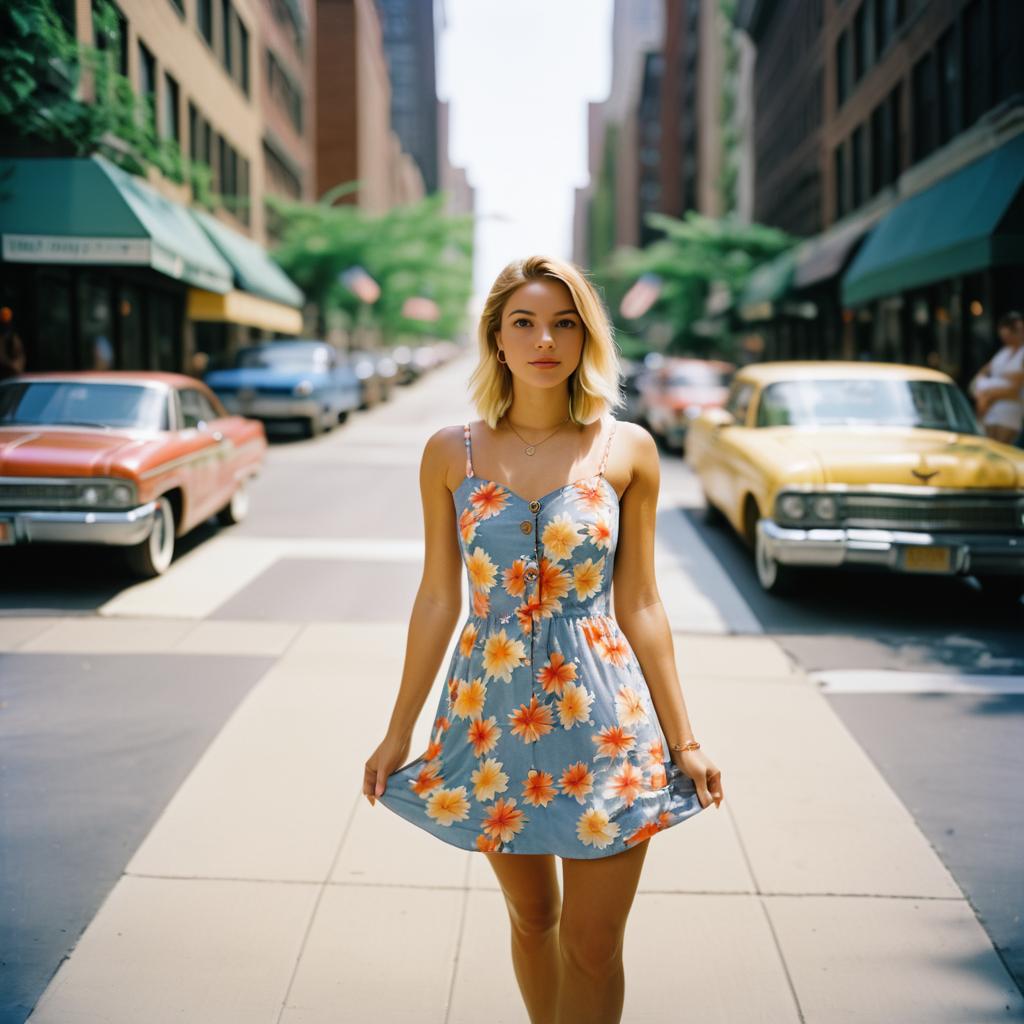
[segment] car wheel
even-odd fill
[[[1012,605],[1019,601],[1024,590],[1024,579],[1018,576],[1004,575],[997,576],[981,576],[977,577],[982,587],[983,595],[988,599],[1001,603],[1006,602]]]
[[[717,528],[723,526],[726,522],[726,518],[719,508],[710,501],[705,494],[705,504],[703,516],[703,520],[706,525]]]
[[[157,506],[151,531],[144,541],[125,549],[125,559],[131,572],[142,578],[151,578],[160,575],[166,571],[173,557],[175,538],[175,520],[172,505],[165,495],[156,499]]]
[[[795,593],[799,570],[778,562],[770,553],[758,520],[754,530],[754,552],[755,564],[758,580],[763,590],[773,595],[780,596]]]
[[[249,508],[249,483],[248,479],[243,479],[235,489],[230,500],[217,514],[218,521],[223,525],[228,526],[239,523],[245,519]]]
[[[349,417],[349,410],[345,409],[340,411],[337,416],[337,422],[339,425],[345,423]],[[365,406],[365,408],[369,408],[369,406]]]

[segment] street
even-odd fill
[[[444,845],[361,796],[362,764],[382,737],[401,671],[406,630],[423,560],[417,471],[422,445],[433,429],[475,418],[464,396],[472,359],[466,354],[317,439],[274,437],[245,522],[220,528],[212,520],[183,539],[168,572],[144,583],[128,584],[103,549],[16,547],[0,558],[0,691],[2,722],[3,995],[0,1022],[319,1021],[526,1022],[506,950],[509,926],[500,892],[484,859]],[[773,598],[760,589],[749,553],[727,527],[706,524],[695,477],[678,456],[663,456],[657,569],[684,691],[697,734],[724,773],[725,804],[654,839],[625,938],[626,1022],[1024,1021],[1024,883],[1018,859],[1024,840],[1024,642],[1024,606],[992,606],[967,580],[814,572],[800,598]],[[423,747],[440,674],[413,740]],[[386,980],[392,964],[404,965],[400,982]]]

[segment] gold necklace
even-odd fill
[[[505,420],[509,427],[525,445],[524,451],[526,455],[530,456],[534,455],[536,448],[538,447],[560,430],[561,426],[569,420],[568,416],[562,421],[558,425],[553,432],[540,441],[531,444],[517,432],[506,415]]]

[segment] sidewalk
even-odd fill
[[[0,622],[0,648],[25,652],[69,650],[270,654],[277,662],[245,698],[173,797],[29,1018],[32,1024],[256,1024],[405,1024],[528,1024],[510,966],[506,909],[485,857],[449,847],[360,795],[363,762],[384,731],[402,665],[407,624],[204,621],[188,600],[232,563],[230,539],[212,541],[168,590],[167,618],[15,619]],[[653,837],[627,931],[625,1024],[834,1022],[956,1024],[1024,1020],[1024,1003],[963,895],[904,807],[816,688],[770,637],[677,631],[674,643],[686,700],[698,736],[723,771],[726,802]],[[670,622],[693,622],[692,585],[663,588]],[[380,544],[363,558],[411,558],[404,541],[387,551],[384,537],[354,542]],[[439,674],[411,746],[426,747]],[[671,527],[678,513],[665,506],[661,544],[670,545],[689,534]]]

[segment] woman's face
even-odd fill
[[[579,363],[585,336],[584,322],[576,310],[569,288],[562,282],[550,277],[529,281],[512,293],[506,302],[496,340],[513,375],[525,383],[542,388],[563,385]]]

